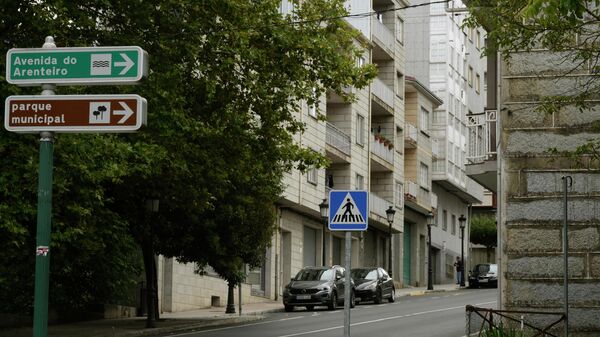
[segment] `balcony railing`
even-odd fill
[[[405,126],[404,134],[405,142],[405,148],[415,148],[417,144],[418,138],[418,132],[417,128],[413,125],[409,123],[406,123]]]
[[[469,130],[469,143],[467,159],[470,163],[480,163],[495,158],[496,154],[496,110],[491,110],[478,114],[468,115],[468,122],[467,126]]]
[[[388,87],[384,82],[377,78],[375,78],[373,82],[372,89],[372,93],[383,102],[390,107],[394,108],[394,94],[393,90]]]
[[[408,181],[405,181],[405,190],[404,197],[405,195],[405,200],[416,201],[418,195],[418,191],[419,187],[418,186],[415,182],[406,180]]]
[[[371,134],[371,152],[376,155],[388,162],[393,164],[394,160],[394,155],[393,144],[389,143],[386,146],[386,143],[381,141],[380,137],[373,134]]]
[[[386,216],[386,210],[390,207],[388,206],[392,206],[392,202],[391,202],[380,197],[373,193],[369,193],[369,204],[370,212],[372,212],[375,214],[385,218]]]
[[[372,33],[374,37],[378,39],[389,52],[394,53],[395,39],[394,35],[384,24],[377,20],[372,20]]]
[[[330,145],[347,155],[350,155],[351,140],[350,136],[346,134],[334,125],[328,122],[326,124],[326,142]]]

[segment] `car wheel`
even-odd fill
[[[293,306],[289,305],[284,305],[285,311],[288,312],[292,312],[294,308]]]
[[[395,291],[394,287],[392,287],[390,297],[388,299],[389,302],[391,303],[395,302]]]
[[[328,309],[331,310],[336,310],[337,308],[337,300],[338,302],[337,296],[335,292],[333,292],[331,296],[331,300],[328,306]]]
[[[314,309],[314,305],[309,305],[305,307],[307,308],[306,309],[309,311],[315,310]]]
[[[350,308],[354,308],[355,306],[355,295],[354,291],[351,291],[351,295]]]
[[[382,292],[380,288],[377,288],[376,293],[376,295],[374,300],[375,304],[379,304],[382,303]]]

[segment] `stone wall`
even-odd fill
[[[503,144],[501,225],[502,239],[502,307],[509,310],[536,310],[562,312],[564,303],[563,286],[564,261],[563,256],[563,175],[572,176],[573,184],[569,191],[568,212],[569,234],[569,269],[570,281],[569,292],[571,336],[597,336],[600,331],[600,244],[600,171],[596,168],[580,168],[573,160],[551,154],[548,150],[553,147],[561,151],[572,151],[578,146],[599,136],[591,126],[600,119],[600,107],[581,112],[572,106],[553,113],[546,113],[535,110],[541,98],[551,95],[561,95],[578,90],[589,75],[585,70],[579,69],[568,76],[560,76],[560,71],[569,68],[561,57],[542,50],[529,53],[515,54],[511,63],[503,65],[502,98],[502,140]]]

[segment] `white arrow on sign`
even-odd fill
[[[125,102],[119,102],[119,103],[123,108],[125,110],[113,110],[113,114],[115,115],[124,116],[116,123],[120,124],[123,124],[127,119],[131,117],[134,113]]]
[[[125,60],[122,62],[115,62],[114,65],[116,67],[124,67],[119,74],[120,75],[124,75],[134,64],[134,62],[124,53],[120,53],[121,57]]]

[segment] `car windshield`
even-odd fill
[[[375,269],[353,269],[352,272],[352,278],[357,279],[376,280],[377,278],[377,270]]]
[[[327,280],[331,280],[334,274],[334,270],[330,269],[304,269],[299,271],[295,278],[296,281],[308,281]]]
[[[490,269],[490,265],[485,264],[481,264],[476,266],[476,271],[479,273],[487,273]]]

